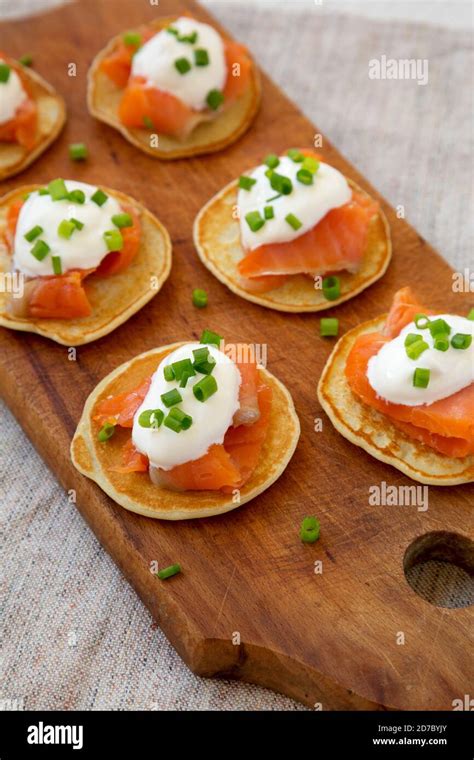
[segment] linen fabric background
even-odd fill
[[[453,12],[465,13],[465,3],[428,4],[444,26],[388,20],[373,20],[374,4],[332,4],[264,2],[208,2],[204,3],[234,36],[249,46],[260,64],[328,138],[344,153],[393,205],[403,204],[408,219],[458,271],[473,264],[472,231],[472,134],[473,60],[470,30],[453,27]],[[3,614],[1,623],[3,647],[0,699],[15,701],[25,709],[128,709],[187,710],[306,709],[291,700],[258,686],[197,678],[187,669],[51,474],[5,406],[0,403],[0,500],[3,532],[2,567]],[[368,60],[381,57],[420,58],[429,61],[429,83],[422,87],[414,81],[373,81],[368,78]],[[412,580],[430,599],[462,605],[470,601],[464,578],[444,573],[435,564],[425,572],[416,571]],[[0,0],[0,19],[61,4],[61,0]],[[394,15],[400,3],[378,3],[380,16]],[[411,2],[414,17],[424,16],[418,2]],[[461,584],[458,594],[452,590],[452,580]]]

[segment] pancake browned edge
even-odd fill
[[[41,155],[58,136],[66,120],[66,109],[64,101],[57,93],[51,85],[35,72],[26,68],[22,68],[22,72],[28,80],[31,90],[31,96],[36,102],[38,118],[37,123],[36,143],[32,149],[28,149],[14,142],[0,142],[0,180],[13,176],[23,170]]]
[[[136,147],[155,158],[168,160],[188,157],[220,151],[237,140],[250,126],[259,108],[261,96],[260,76],[256,65],[253,61],[251,83],[245,94],[211,121],[199,124],[186,139],[180,140],[172,136],[159,134],[159,147],[153,147],[150,143],[150,137],[157,132],[146,129],[129,128],[122,124],[118,115],[118,107],[124,90],[113,83],[99,68],[102,60],[113,52],[123,37],[118,35],[94,58],[88,73],[88,89],[87,93],[88,107],[91,115],[121,132],[124,137]],[[171,24],[177,16],[154,20],[148,25],[132,30],[138,34],[151,27],[157,32]]]
[[[265,293],[250,293],[240,284],[241,280],[238,270],[238,262],[245,256],[240,241],[240,227],[234,213],[237,202],[237,181],[233,181],[212,198],[199,212],[194,223],[194,242],[201,261],[215,276],[233,292],[245,299],[265,307],[286,312],[315,312],[331,308],[355,296],[384,275],[389,263],[392,251],[389,224],[381,208],[370,222],[367,245],[360,270],[355,275],[345,271],[337,273],[340,281],[341,295],[337,300],[329,301],[324,297],[322,289],[315,288],[313,279],[305,275],[292,275],[285,284]],[[350,186],[358,192],[367,196],[365,192],[349,179]]]
[[[91,316],[74,319],[41,319],[17,317],[10,313],[8,305],[12,296],[0,288],[0,325],[11,329],[37,333],[65,346],[76,346],[88,343],[106,335],[125,322],[157,294],[170,273],[171,265],[171,242],[168,232],[158,219],[133,198],[118,191],[103,187],[104,191],[117,199],[120,203],[129,205],[137,212],[141,225],[141,236],[139,250],[135,258],[125,270],[119,273],[102,277],[92,274],[84,280],[84,287],[92,308]],[[26,194],[38,189],[41,185],[28,185],[17,189],[0,198],[0,278],[11,270],[11,258],[2,234],[6,224],[6,215],[9,205]]]
[[[116,502],[126,509],[148,517],[169,520],[179,520],[208,517],[221,514],[234,509],[254,498],[274,483],[283,472],[292,457],[299,438],[300,426],[291,396],[285,386],[266,369],[259,368],[260,377],[272,388],[273,394],[270,421],[266,437],[256,469],[237,495],[227,494],[217,491],[172,491],[153,484],[147,473],[117,473],[109,469],[122,464],[122,446],[130,438],[131,430],[116,428],[115,434],[105,443],[98,442],[97,434],[101,426],[92,419],[97,403],[106,397],[130,390],[152,375],[163,358],[172,351],[185,344],[181,342],[155,349],[142,354],[120,366],[102,380],[88,398],[71,445],[71,455],[74,465],[80,472],[93,480]]]
[[[414,480],[424,484],[435,485],[454,485],[474,481],[474,455],[458,458],[444,456],[433,449],[411,438],[391,423],[388,417],[360,401],[350,388],[345,373],[345,369],[347,358],[358,336],[368,333],[382,330],[387,315],[362,324],[345,334],[337,343],[325,366],[318,385],[318,399],[336,429],[346,438],[379,460],[395,467]]]

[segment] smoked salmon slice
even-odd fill
[[[37,108],[35,100],[32,97],[28,80],[23,72],[16,66],[14,61],[0,52],[0,58],[6,62],[18,75],[21,80],[22,86],[26,94],[25,100],[21,103],[12,119],[0,125],[0,142],[16,142],[28,150],[32,149],[36,143],[37,123]]]
[[[405,288],[397,293],[387,319],[384,332],[367,333],[359,336],[355,342],[347,359],[345,371],[347,380],[354,394],[368,405],[389,417],[391,421],[408,435],[447,456],[462,457],[474,453],[474,383],[450,396],[428,405],[410,406],[388,402],[378,396],[367,379],[367,369],[370,358],[376,355],[382,346],[396,336],[419,313],[428,314],[432,313],[416,300],[409,288]]]
[[[101,424],[107,422],[127,428],[132,428],[134,416],[147,394],[151,383],[151,378],[147,378],[144,382],[134,389],[103,400],[98,405],[93,419],[97,421]]]

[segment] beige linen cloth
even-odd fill
[[[472,265],[472,53],[470,32],[401,22],[375,21],[337,13],[337,3],[320,6],[310,1],[298,4],[207,2],[219,20],[254,52],[260,64],[331,140],[394,205],[403,205],[408,218],[457,270]],[[28,709],[220,709],[304,709],[299,704],[267,690],[242,683],[208,681],[194,676],[181,661],[148,613],[36,453],[6,408],[0,405],[0,498],[4,536],[2,563],[4,606],[1,620],[3,648],[0,698]],[[425,87],[411,81],[375,81],[368,78],[368,61],[379,56],[428,59],[430,80]],[[450,598],[455,605],[472,601],[464,578],[432,569],[415,580],[433,600]],[[51,0],[0,0],[0,17],[23,8],[27,12],[48,4]],[[460,585],[458,593],[451,586],[456,580]]]

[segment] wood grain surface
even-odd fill
[[[472,536],[473,487],[430,488],[428,512],[412,507],[369,506],[369,487],[382,481],[400,486],[411,481],[344,440],[332,427],[317,403],[316,383],[333,344],[320,338],[317,315],[290,315],[267,310],[235,297],[201,265],[192,245],[192,222],[199,209],[218,189],[271,152],[294,146],[311,146],[316,129],[264,75],[262,108],[254,125],[240,141],[220,154],[165,164],[141,154],[112,129],[88,117],[85,102],[87,68],[96,52],[116,33],[162,14],[191,10],[204,21],[210,17],[194,3],[160,1],[159,10],[143,0],[84,0],[46,15],[0,26],[0,47],[15,57],[31,51],[37,69],[66,97],[69,122],[57,143],[25,173],[1,185],[2,193],[20,185],[61,176],[114,187],[139,199],[169,228],[175,257],[171,276],[156,298],[112,335],[77,350],[77,361],[70,361],[67,349],[36,336],[0,330],[0,389],[9,406],[64,488],[76,490],[78,509],[139,594],[186,663],[198,675],[240,678],[277,689],[311,706],[321,703],[323,709],[409,708],[450,709],[454,698],[462,698],[472,681],[472,609],[438,609],[416,595],[404,579],[404,554],[414,539],[434,531]],[[179,340],[195,339],[204,327],[215,328],[229,340],[268,344],[268,366],[292,391],[303,432],[293,459],[281,479],[258,499],[223,517],[176,524],[150,520],[124,511],[75,470],[69,460],[69,444],[88,393],[105,374],[139,352]],[[452,293],[450,268],[415,231],[406,224],[324,138],[323,156],[380,200],[392,226],[394,258],[385,278],[358,297],[331,312],[340,319],[342,331],[386,311],[395,289],[408,283],[433,308],[467,311],[469,298]],[[298,533],[301,520],[308,512],[321,518],[321,539],[314,545],[301,544]],[[183,573],[163,584],[150,573],[150,561],[165,565],[180,561]],[[74,141],[87,141],[91,158],[84,164],[70,164],[66,146]],[[191,304],[192,287],[205,287],[209,294],[209,308],[197,311]],[[77,78],[67,76],[67,65],[77,63]],[[314,431],[314,419],[323,418],[323,432]],[[323,573],[314,573],[317,560],[322,562]],[[404,632],[405,645],[397,644],[398,633]]]

